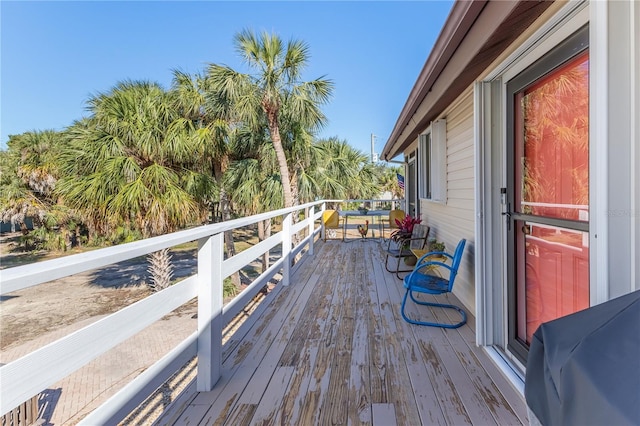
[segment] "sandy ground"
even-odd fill
[[[0,296],[0,363],[9,362],[3,357],[4,352],[46,334],[89,319],[112,313],[149,295],[150,291],[146,284],[149,280],[147,257],[139,257],[101,268]],[[0,234],[0,269],[36,262],[62,256],[58,254],[48,254],[44,252],[24,252],[20,247],[18,241],[20,233]],[[174,280],[190,276],[196,273],[196,248],[172,250],[172,262],[174,266]],[[236,246],[240,251],[249,246],[252,233],[244,229],[236,231]],[[252,281],[245,273],[256,277],[258,265],[257,261],[253,270],[241,272],[243,284]],[[357,232],[353,228],[349,233],[348,238],[358,238]],[[273,262],[280,254],[275,248],[272,252]],[[181,310],[192,309],[195,315],[196,307],[189,308],[185,306]],[[61,255],[70,255],[80,251],[72,251]],[[190,312],[179,312],[185,314]]]
[[[0,363],[6,363],[18,358],[74,330],[78,329],[149,295],[150,291],[145,283],[149,280],[146,258],[141,257],[0,296]],[[107,388],[101,387],[98,392],[103,393],[99,397],[87,396],[85,401],[70,400],[73,388],[85,383],[83,377],[105,368],[112,380],[118,380],[115,368],[106,354],[46,391],[55,391],[60,395],[49,395],[45,392],[40,396],[41,417],[46,425],[74,424],[122,385],[117,383]],[[148,425],[152,423],[169,403],[178,395],[195,375],[195,360],[192,360],[143,404],[128,417],[124,424]],[[198,305],[193,300],[166,316],[144,333],[151,335],[155,333],[163,344],[168,340],[167,331],[172,337],[185,333],[180,340],[193,331]],[[24,253],[17,244],[18,234],[0,235],[0,268],[4,268],[41,261],[51,257],[45,253]],[[196,273],[196,248],[184,248],[171,253],[175,280]],[[126,345],[141,345],[133,340],[115,347],[117,358],[132,351]],[[130,363],[137,374],[151,364],[141,364],[136,367],[137,363],[153,362],[143,357]],[[235,328],[243,321],[244,317],[230,324],[228,328]],[[261,300],[262,296],[258,294],[256,301]],[[82,369],[93,369],[88,373]],[[148,341],[149,337],[139,336]]]
[[[151,294],[146,284],[148,280],[147,263],[145,258],[141,257],[29,288],[1,296],[0,303],[0,351],[6,350],[68,325],[91,318],[114,312]],[[0,236],[0,251],[2,268],[15,265],[19,257],[27,257],[30,261],[35,254],[26,254],[17,249],[16,234]],[[191,275],[196,271],[195,250],[185,250],[172,254],[175,268],[174,279]],[[40,261],[48,257],[36,255]],[[0,362],[6,362],[2,357],[0,353]]]

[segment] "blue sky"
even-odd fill
[[[4,150],[9,135],[31,130],[62,129],[86,115],[86,101],[92,94],[107,91],[120,81],[130,79],[151,80],[169,88],[173,69],[194,73],[203,71],[208,63],[222,63],[243,71],[241,62],[233,47],[233,35],[245,28],[276,33],[285,40],[296,38],[308,43],[311,55],[310,64],[304,76],[307,81],[325,75],[335,83],[334,97],[323,109],[329,121],[318,137],[337,136],[369,154],[372,133],[376,135],[376,152],[380,152],[390,134],[407,97],[452,7],[452,1],[369,2],[365,1],[288,2],[208,1],[182,2],[158,1],[119,2],[72,1],[68,2],[48,1],[42,2],[1,0],[0,5],[0,145]]]

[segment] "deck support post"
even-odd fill
[[[283,268],[283,272],[282,285],[288,286],[290,282],[291,259],[292,239],[291,231],[292,229],[292,213],[288,213],[283,216],[282,231],[283,238],[282,245],[282,258],[284,259]]]
[[[326,230],[324,222],[322,215],[321,216],[321,236],[324,242],[325,240],[326,242]],[[321,213],[324,214],[324,212],[326,209],[326,202],[323,202],[321,205]]]
[[[202,392],[210,391],[221,376],[222,352],[223,308],[223,278],[222,272],[224,233],[219,233],[207,238],[200,239],[198,243],[198,262],[197,266],[198,286],[198,308],[197,391]]]

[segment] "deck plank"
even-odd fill
[[[460,425],[466,425],[471,424],[471,420],[464,406],[462,399],[453,383],[449,378],[442,359],[434,348],[434,341],[442,340],[442,330],[435,328],[418,326],[407,323],[401,316],[400,309],[405,290],[401,281],[393,275],[389,274],[385,276],[387,283],[388,289],[393,292],[397,301],[395,310],[398,321],[402,323],[404,328],[409,330],[414,339],[406,338],[405,343],[411,348],[406,351],[410,351],[415,359],[423,362],[429,379],[427,383],[431,386],[433,393],[423,384],[417,381],[413,382],[413,388],[417,390],[416,394],[422,400],[421,404],[429,406],[432,402],[431,398],[435,398],[447,424]],[[407,303],[407,311],[409,315],[423,318],[426,313],[415,304]],[[427,417],[439,418],[434,406],[428,412]]]
[[[265,391],[264,396],[257,407],[251,420],[250,424],[261,425],[267,425],[280,424],[282,410],[281,408],[288,385],[295,371],[294,367],[278,367],[269,381],[269,385]],[[227,423],[231,425],[236,425],[241,423],[230,421]]]
[[[337,286],[340,291],[338,295],[342,308],[336,323],[336,337],[333,357],[328,360],[330,369],[328,386],[321,410],[320,424],[340,425],[347,424],[347,414],[349,410],[348,391],[349,378],[351,369],[352,346],[354,329],[354,312],[355,294],[354,288],[356,261],[359,257],[356,253],[352,252],[347,255],[342,277],[342,284]]]
[[[229,415],[226,419],[220,419],[213,424],[216,425],[220,425],[224,424],[235,425],[249,425],[256,411],[257,406],[254,404],[246,404],[238,403],[233,409]],[[204,426],[208,423],[203,422],[202,425]]]
[[[486,405],[499,425],[521,424],[526,423],[521,416],[517,415],[514,409],[497,387],[495,382],[488,373],[480,360],[483,356],[476,351],[477,348],[470,335],[472,331],[470,327],[466,326],[458,329],[459,333],[450,333],[449,338],[453,347],[475,385],[478,396],[482,397]],[[457,313],[451,310],[442,310],[434,312],[438,320],[451,322],[458,321]],[[435,298],[439,303],[460,305],[458,301],[445,296],[436,296]],[[523,398],[519,398],[518,402],[524,403]]]
[[[289,386],[288,393],[284,396],[283,407],[283,422],[287,424],[295,424],[299,422],[303,405],[303,399],[309,387],[321,340],[325,330],[326,320],[331,314],[334,295],[333,286],[327,284],[323,273],[318,273],[318,279],[313,286],[312,303],[308,303],[292,335],[292,339],[287,345],[280,359],[280,366],[293,366],[296,372]]]
[[[439,332],[433,333],[434,338],[430,345],[431,353],[437,353],[443,365],[447,372],[448,378],[460,396],[462,402],[470,419],[472,424],[480,424],[485,425],[496,424],[495,420],[481,398],[476,393],[474,384],[457,354],[456,350],[453,348],[449,339],[449,335],[457,333],[457,330],[439,329]],[[437,320],[437,318],[433,311],[427,307],[420,306],[420,308],[429,309],[433,318]],[[430,327],[422,327],[429,329]]]
[[[367,308],[367,318],[370,332],[369,339],[370,377],[371,389],[371,403],[389,403],[388,395],[393,390],[388,388],[389,382],[387,368],[387,354],[385,348],[383,324],[381,320],[382,314],[380,303],[378,296],[378,289],[377,280],[367,281],[367,286],[369,293],[369,302]]]
[[[300,269],[292,275],[292,285],[282,290],[271,303],[280,309],[267,309],[264,315],[252,329],[250,334],[246,336],[242,343],[236,347],[223,364],[222,377],[211,392],[201,392],[191,405],[208,404],[210,409],[202,420],[204,424],[224,423],[226,418],[232,411],[239,398],[247,387],[247,385],[258,369],[262,360],[272,345],[272,341],[289,315],[290,310],[296,305],[304,306],[315,281],[320,278],[321,273],[316,271],[310,275],[306,286],[304,281],[298,281],[298,274],[303,274],[306,270]],[[294,285],[298,282],[303,284]]]
[[[354,425],[372,425],[370,366],[368,347],[368,337],[369,333],[367,307],[371,304],[368,287],[372,285],[367,276],[364,262],[358,262],[354,286],[354,326],[352,348],[351,368],[349,384],[349,424]]]
[[[404,292],[401,281],[384,270],[381,246],[372,241],[357,240],[346,244],[336,240],[318,244],[314,255],[292,274],[291,285],[280,290],[245,327],[229,347],[225,346],[222,378],[212,391],[183,397],[181,407],[171,407],[157,424],[245,425],[262,424],[350,424],[354,425],[421,424],[526,424],[526,407],[521,396],[508,382],[481,348],[476,347],[472,316],[467,325],[455,330],[410,325],[400,316],[400,306]],[[450,321],[447,311],[409,304],[409,314]],[[185,410],[178,416],[180,408],[186,406]],[[451,300],[459,304],[454,295]]]
[[[461,375],[464,383],[470,382],[469,389],[466,390],[469,392],[469,406],[473,409],[478,409],[478,415],[484,418],[487,411],[491,416],[495,424],[502,425],[519,424],[519,421],[511,409],[505,410],[506,402],[489,379],[476,357],[469,349],[460,334],[459,329],[449,330],[446,336],[452,352],[458,362],[454,364],[462,368],[456,368],[456,373]],[[437,321],[451,321],[448,315],[442,309],[434,308],[433,313]],[[453,300],[445,299],[445,303],[457,303]]]
[[[440,395],[437,394],[438,383],[435,372],[430,372],[419,351],[415,344],[415,336],[412,329],[412,325],[405,322],[402,318],[400,312],[400,307],[402,291],[402,282],[392,274],[382,274],[383,282],[390,299],[397,301],[393,305],[393,314],[398,328],[402,331],[404,337],[397,342],[401,347],[414,394],[413,395],[422,424],[443,424],[447,423],[440,404],[438,400]],[[459,422],[459,419],[452,418],[449,420]]]
[[[320,296],[307,306],[309,316],[303,315],[304,319],[298,324],[301,334],[307,333],[305,345],[302,350],[302,354],[298,359],[296,367],[296,374],[290,385],[289,393],[285,398],[285,402],[283,406],[285,424],[305,424],[310,421],[317,421],[317,417],[313,417],[315,408],[311,410],[310,401],[313,407],[317,407],[320,402],[320,392],[317,383],[320,366],[316,364],[317,360],[325,356],[325,352],[321,352],[321,348],[325,347],[325,335],[330,332],[331,323],[328,319],[334,316],[334,308],[340,304],[337,298],[339,293],[335,291],[335,283],[339,278],[339,271],[329,270],[315,286]],[[310,315],[315,312],[315,316]]]
[[[184,412],[185,408],[192,402],[196,395],[196,385],[195,381],[191,381],[187,386],[180,394],[168,407],[164,412],[161,418],[154,423],[154,426],[163,426],[175,424]]]
[[[391,404],[373,404],[372,410],[373,412],[373,426],[393,426],[397,425],[396,417],[395,412],[395,407]]]
[[[344,287],[340,279],[346,268],[345,262],[341,262],[341,264],[331,268],[323,268],[324,274],[317,285],[326,288],[329,296],[323,300],[329,304],[322,311],[326,316],[319,319],[322,323],[321,333],[318,339],[312,339],[308,341],[310,346],[310,358],[313,357],[313,362],[309,364],[309,370],[305,370],[302,374],[306,375],[303,385],[297,395],[294,395],[296,410],[292,418],[293,424],[318,424],[321,413],[320,409],[327,395],[332,361],[335,353],[335,344],[337,332],[337,326],[341,313],[342,306],[341,297]],[[341,253],[339,249],[337,253],[331,253],[338,258]]]
[[[412,387],[407,385],[411,380],[401,342],[406,339],[403,330],[398,325],[395,314],[396,305],[395,300],[391,297],[386,280],[380,278],[387,276],[382,264],[373,259],[374,253],[370,253],[369,260],[375,279],[376,288],[380,307],[380,321],[383,327],[385,346],[387,353],[389,377],[393,391],[389,396],[389,403],[394,404],[395,416],[398,423],[408,425],[421,424],[421,421]]]

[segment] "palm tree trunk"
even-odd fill
[[[299,205],[300,203],[299,193],[298,186],[298,177],[296,172],[294,171],[291,175],[291,180],[290,184],[293,201],[293,205]],[[297,218],[298,217],[294,218],[294,222],[297,222]]]
[[[291,189],[290,175],[287,162],[286,156],[283,148],[279,131],[279,126],[277,122],[277,112],[273,111],[266,111],[269,124],[269,131],[272,141],[274,149],[279,166],[281,177],[283,191],[284,205],[285,208],[293,206],[293,195]]]
[[[259,241],[263,241],[271,236],[271,225],[272,219],[266,219],[268,220],[258,222],[258,235]],[[262,272],[264,272],[269,268],[270,264],[270,260],[269,258],[270,254],[269,250],[262,255]]]
[[[152,291],[157,292],[165,289],[169,287],[173,274],[173,266],[171,262],[171,256],[168,248],[149,254],[148,257],[149,264],[148,271],[151,276],[151,282],[147,284]]]
[[[222,189],[220,196],[220,208],[223,222],[231,219],[231,214],[230,201],[227,193]],[[233,236],[233,231],[229,230],[224,232],[224,238],[227,257],[228,258],[236,255],[236,251]],[[239,289],[241,284],[240,276],[239,272],[235,272],[230,278],[235,286]]]

